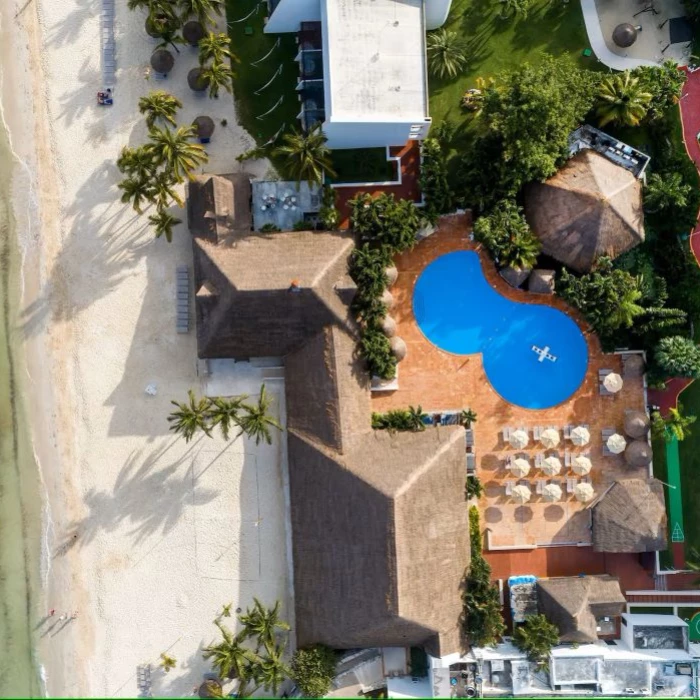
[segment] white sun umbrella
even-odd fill
[[[590,473],[592,466],[592,464],[589,458],[583,455],[577,455],[573,460],[572,469],[575,473],[579,475],[584,476]]]
[[[540,441],[543,446],[547,448],[551,448],[555,447],[559,444],[560,440],[559,432],[553,428],[547,428],[541,433],[540,437]]]
[[[605,389],[612,393],[617,393],[622,389],[623,383],[622,377],[616,373],[611,373],[606,375],[603,382]]]
[[[529,441],[528,435],[525,430],[518,429],[513,431],[510,435],[509,441],[512,447],[519,449],[526,447]]]
[[[542,495],[545,501],[553,502],[560,501],[562,496],[562,489],[558,484],[550,483],[543,487]]]
[[[621,434],[615,433],[607,439],[607,446],[610,451],[614,454],[618,454],[623,453],[625,449],[627,444],[625,439]]]
[[[579,446],[583,446],[589,443],[590,439],[590,433],[588,429],[583,426],[578,426],[571,430],[570,438],[573,444]]]
[[[547,456],[543,461],[542,466],[542,470],[544,474],[552,476],[560,473],[562,466],[561,462],[559,458],[554,456]]]
[[[520,477],[524,477],[529,473],[530,469],[530,465],[527,459],[521,458],[517,458],[512,460],[509,466],[511,473],[515,476]]]
[[[584,503],[588,502],[593,499],[594,495],[595,495],[594,490],[591,484],[586,482],[583,482],[576,485],[574,492],[575,498],[579,501]]]
[[[520,484],[513,487],[511,494],[511,498],[518,503],[523,504],[529,501],[531,497],[531,491],[527,486]]]

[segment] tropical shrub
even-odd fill
[[[335,172],[332,167],[331,152],[327,145],[327,140],[319,124],[305,134],[294,130],[283,135],[283,144],[272,151],[274,155],[285,159],[286,168],[297,181],[307,180],[309,184],[322,184],[325,173],[335,177]]]
[[[380,330],[370,327],[365,330],[361,339],[361,345],[362,353],[366,361],[371,375],[387,380],[395,378],[397,362],[391,348],[389,340]]]
[[[385,245],[394,253],[402,252],[411,248],[415,245],[417,234],[423,222],[420,213],[412,202],[408,200],[396,200],[393,194],[384,193],[374,198],[369,194],[365,193],[350,201],[351,211],[351,228],[358,234],[362,241],[368,242],[372,245]]]
[[[603,79],[600,84],[596,95],[595,112],[598,118],[600,128],[610,123],[620,126],[636,126],[646,117],[649,112],[653,95],[645,89],[644,85],[638,77],[634,77],[630,71],[623,72]]]
[[[679,103],[684,83],[687,78],[686,73],[678,68],[674,61],[668,60],[659,66],[641,66],[631,71],[632,76],[637,79],[641,89],[651,95],[648,107],[647,118],[653,120],[661,118],[669,108]]]
[[[422,149],[422,161],[420,171],[420,186],[425,202],[424,213],[431,222],[435,221],[439,215],[448,213],[452,210],[453,198],[448,180],[447,161],[439,141],[433,138],[423,140]]]
[[[260,229],[261,232],[266,233],[281,232],[281,229],[276,225],[272,223],[268,223],[263,225]]]
[[[424,418],[428,416],[422,410],[421,406],[415,407],[411,406],[407,409],[396,409],[383,413],[372,412],[371,420],[373,429],[378,430],[382,430],[386,429],[390,432],[403,431],[420,432],[425,430],[425,425]]]
[[[526,653],[528,660],[537,664],[538,668],[544,670],[548,669],[548,662],[551,649],[559,643],[559,629],[549,621],[545,615],[539,614],[528,617],[525,622],[514,629],[513,642],[517,648]]]
[[[465,490],[466,499],[469,500],[473,498],[480,498],[483,494],[483,486],[477,476],[473,475],[468,475],[466,479]]]
[[[652,433],[657,437],[662,437],[668,442],[673,440],[682,441],[691,434],[689,426],[693,424],[698,418],[694,415],[683,415],[683,406],[679,403],[677,407],[669,409],[668,414],[664,417],[657,411],[652,414]]]
[[[332,187],[324,185],[322,189],[322,193],[321,206],[319,210],[319,218],[322,225],[325,230],[336,230],[340,224],[340,215],[336,207],[337,191]]]
[[[292,657],[291,668],[291,676],[304,697],[322,698],[330,691],[336,668],[337,655],[333,650],[320,643],[307,648],[297,649]]]
[[[429,71],[440,79],[453,78],[459,73],[465,70],[467,64],[466,49],[466,44],[456,31],[441,28],[428,33],[426,43]]]
[[[654,354],[654,359],[660,368],[672,376],[700,378],[700,347],[693,340],[680,336],[671,336],[660,339]]]

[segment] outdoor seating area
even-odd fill
[[[254,229],[258,231],[271,226],[281,231],[291,231],[299,222],[308,221],[310,231],[315,228],[315,217],[321,206],[320,188],[316,185],[311,185],[304,181],[299,183],[283,181],[252,181],[252,209]]]

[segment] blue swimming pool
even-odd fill
[[[489,283],[484,276],[477,253],[469,251],[457,251],[440,257],[427,266],[416,282],[413,299],[414,316],[422,332],[434,345],[448,352],[463,355],[481,353],[485,372],[494,389],[507,401],[524,408],[541,409],[557,405],[571,396],[583,382],[588,362],[587,344],[577,324],[565,314],[548,306],[514,302],[502,296]]]

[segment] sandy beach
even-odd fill
[[[122,145],[142,142],[146,129],[136,107],[139,97],[156,88],[166,89],[184,100],[178,123],[186,124],[199,114],[209,114],[218,125],[209,150],[208,172],[240,171],[234,157],[254,143],[237,125],[232,97],[225,93],[217,100],[194,96],[185,83],[187,71],[197,63],[196,52],[183,46],[168,80],[156,81],[150,76],[149,57],[156,44],[143,30],[144,16],[116,3],[117,81],[113,108],[97,107],[94,94],[101,88],[99,0],[15,0],[2,4],[2,102],[15,158],[13,201],[23,262],[21,328],[25,341],[32,434],[46,497],[42,570],[46,608],[58,611],[37,630],[49,696],[137,696],[136,670],[140,664],[152,664],[152,694],[190,696],[209,668],[200,650],[218,636],[213,621],[225,603],[244,610],[256,596],[268,604],[281,599],[287,620],[292,616],[288,550],[285,440],[278,434],[270,447],[245,440],[196,439],[188,445],[168,433],[170,399],[183,400],[189,387],[200,393],[255,394],[265,382],[284,421],[283,384],[278,371],[245,363],[211,363],[208,376],[197,366],[195,334],[175,334],[175,271],[178,264],[191,264],[191,245],[185,224],[178,226],[172,244],[154,239],[144,219],[119,202],[115,161]],[[176,657],[178,666],[167,675],[157,667],[160,653]],[[263,176],[269,165],[263,161],[246,164],[246,171]],[[78,612],[75,620],[58,621],[59,614]],[[149,383],[157,386],[157,396],[145,394]]]

